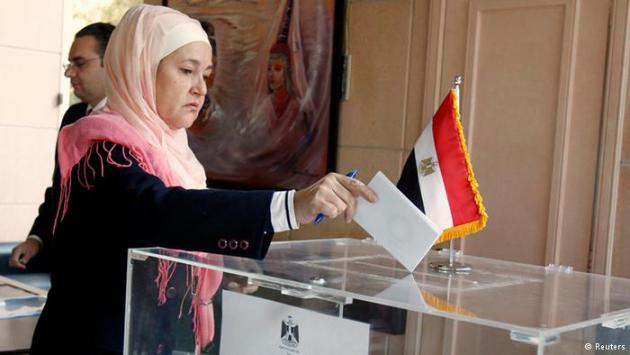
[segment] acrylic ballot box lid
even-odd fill
[[[630,279],[617,278],[547,267],[529,265],[471,256],[459,256],[456,260],[472,266],[472,273],[451,275],[435,272],[428,267],[429,262],[447,258],[436,251],[431,251],[413,273],[409,273],[381,247],[371,240],[341,239],[316,240],[272,243],[266,258],[261,261],[237,257],[212,255],[206,257],[188,252],[159,248],[131,249],[130,259],[144,260],[150,257],[166,259],[186,264],[205,267],[247,277],[251,283],[279,290],[284,294],[304,298],[318,298],[338,303],[342,306],[359,300],[510,331],[512,339],[537,344],[550,343],[558,334],[598,325],[610,328],[623,327],[630,323]]]

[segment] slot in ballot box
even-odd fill
[[[341,239],[317,240],[273,243],[264,261],[159,248],[133,249],[129,251],[125,337],[125,354],[194,354],[196,350],[205,354],[241,355],[261,354],[567,354],[630,353],[630,280],[572,271],[565,268],[535,266],[471,256],[459,256],[457,260],[473,266],[470,274],[446,274],[435,272],[428,267],[429,262],[446,258],[440,252],[431,251],[413,273],[409,273],[381,247],[371,240]],[[210,299],[201,300],[204,309],[193,307],[197,280],[194,272],[198,267],[223,274],[219,287]],[[170,277],[163,291],[163,302],[158,302],[157,276],[159,267]],[[196,341],[209,331],[214,333],[212,342],[195,347]],[[201,318],[213,324],[199,324]]]

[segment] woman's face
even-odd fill
[[[206,82],[212,71],[212,55],[210,47],[204,42],[194,42],[183,46],[162,59],[157,68],[156,89],[156,103],[159,116],[173,129],[189,128],[195,120],[202,106],[207,89]]]

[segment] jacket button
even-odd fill
[[[246,240],[241,240],[240,243],[240,248],[244,250],[248,249],[249,247],[249,242]]]
[[[237,241],[233,239],[231,241],[230,239],[229,245],[230,249],[235,250],[238,246],[238,241]]]
[[[219,239],[218,243],[218,247],[222,249],[225,249],[227,246],[227,240],[223,238],[222,238],[220,239]]]

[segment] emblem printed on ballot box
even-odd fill
[[[282,321],[281,330],[281,340],[284,345],[289,347],[296,348],[299,344],[299,326],[294,320],[292,316],[288,316],[288,318]]]

